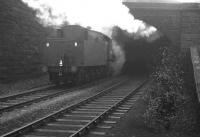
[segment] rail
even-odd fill
[[[44,125],[44,123],[46,123],[52,120],[53,119],[54,119],[61,116],[62,115],[76,108],[77,108],[82,105],[93,100],[94,100],[100,96],[101,96],[111,91],[115,88],[121,85],[125,82],[127,81],[125,80],[123,81],[121,81],[116,84],[112,85],[112,86],[107,88],[103,90],[102,90],[96,94],[89,97],[88,98],[81,101],[72,105],[66,107],[45,117],[31,123],[15,130],[1,136],[0,137],[8,137],[12,136],[12,137],[24,135],[27,131],[31,131],[31,130],[36,128],[42,125]]]

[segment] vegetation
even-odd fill
[[[152,81],[152,86],[147,91],[145,98],[148,104],[146,112],[144,115],[146,120],[146,124],[150,127],[156,129],[160,131],[167,131],[178,130],[182,132],[191,131],[195,131],[198,127],[199,107],[198,102],[196,96],[193,75],[192,67],[189,55],[190,54],[182,53],[174,47],[166,47],[161,49],[162,53],[158,64],[155,68],[155,72],[151,75]]]
[[[0,4],[0,32],[0,81],[7,81],[19,79],[22,77],[33,75],[40,73],[41,57],[41,48],[44,43],[46,35],[46,29],[38,22],[38,18],[36,18],[36,12],[25,4],[20,0],[3,0]]]
[[[151,128],[155,129],[157,131],[178,131],[190,133],[193,131],[198,130],[199,124],[199,120],[200,110],[199,105],[196,94],[194,82],[193,71],[189,52],[187,51],[182,52],[178,47],[172,45],[166,37],[162,36],[158,39],[150,42],[146,39],[141,37],[139,38],[133,34],[131,34],[115,26],[114,30],[113,37],[119,45],[121,45],[125,53],[126,61],[122,72],[129,74],[141,72],[149,72],[152,81],[144,97],[147,104],[146,111],[144,115],[146,125]]]

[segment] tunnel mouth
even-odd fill
[[[135,63],[131,62],[125,62],[125,64],[122,70],[122,74],[132,76],[147,75],[151,72],[150,71],[147,66],[144,66],[146,65],[142,63],[144,62],[133,62]]]
[[[119,49],[123,52],[119,52],[115,55],[121,56],[120,55],[119,53],[123,53],[123,56],[124,60],[121,60],[124,61],[121,70],[121,74],[124,74],[132,76],[133,75],[148,75],[155,71],[154,70],[161,62],[163,55],[163,51],[165,47],[169,47],[174,46],[172,42],[169,37],[160,31],[156,28],[150,25],[143,23],[144,26],[136,32],[131,33],[125,30],[124,30],[117,26],[113,28],[112,38],[117,44],[117,45],[121,47]],[[118,61],[121,62],[119,57]]]
[[[124,43],[124,49],[123,47],[125,54],[125,62],[121,72],[126,75],[132,76],[143,75],[148,75],[150,74],[155,70],[153,69],[161,63],[162,55],[162,51],[164,47],[169,47],[171,46],[171,42],[169,40],[166,36],[163,36],[159,38],[152,42],[149,42],[143,38],[139,39],[132,39]]]

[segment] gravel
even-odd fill
[[[101,80],[93,84],[95,85],[88,87],[87,87],[83,89],[76,90],[74,91],[58,97],[56,97],[50,100],[37,103],[30,105],[32,106],[25,107],[22,109],[17,109],[13,111],[5,113],[2,114],[0,118],[0,130],[1,128],[0,135],[1,135],[20,127],[34,121],[47,115],[54,112],[59,110],[65,107],[80,101],[81,100],[86,98],[89,96],[93,95],[98,92],[98,91],[107,87],[112,84],[117,82],[121,79],[124,79],[121,77],[122,78],[115,77],[117,78],[110,78],[106,80]]]
[[[144,122],[144,118],[143,115],[146,109],[147,105],[143,98],[139,98],[135,103],[132,108],[132,109],[127,112],[117,123],[117,124],[113,126],[113,127],[105,137],[200,137],[200,134],[198,133],[189,133],[187,132],[174,130],[174,131],[159,132],[150,128],[147,127]],[[145,93],[146,88],[149,88],[149,84],[151,83],[149,83],[140,90],[143,91]]]
[[[24,92],[24,90],[27,90],[33,88],[38,87],[49,84],[50,83],[49,80],[48,75],[44,75],[36,78],[32,78],[28,79],[15,82],[7,84],[4,84],[0,83],[0,96],[6,96],[22,92]]]

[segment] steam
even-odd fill
[[[125,54],[123,49],[122,46],[120,46],[114,39],[112,42],[112,46],[113,52],[115,56],[115,61],[111,64],[111,68],[112,67],[114,71],[114,75],[120,74],[121,70],[122,69],[125,62]]]
[[[155,27],[146,24],[142,21],[134,19],[134,17],[129,13],[129,9],[124,5],[122,4],[122,0],[64,0],[22,0],[27,4],[37,10],[37,16],[41,19],[41,23],[46,26],[51,25],[61,25],[66,22],[69,24],[78,24],[84,27],[90,27],[94,30],[99,31],[107,35],[112,39],[115,32],[116,34],[115,29],[111,29],[115,26],[119,26],[117,27],[124,29],[127,37],[131,37],[137,39],[141,38],[146,38],[150,43],[160,37],[160,34]],[[115,60],[112,64],[115,74],[119,74],[125,62],[125,54],[122,43],[113,39],[112,42],[113,53],[115,54]]]
[[[136,39],[144,38],[145,39],[149,42],[151,42],[155,41],[155,40],[160,38],[163,34],[157,30],[154,26],[149,25],[143,22],[140,24],[142,24],[138,29],[136,32],[128,34],[131,35]]]
[[[134,0],[134,2],[155,2],[155,3],[195,3],[195,2],[200,2],[200,0]],[[131,1],[131,0],[127,0],[127,1]],[[132,1],[133,1],[133,0]]]
[[[129,10],[126,6],[122,4],[122,0],[67,0],[21,0],[26,3],[31,7],[37,10],[37,15],[41,20],[44,25],[60,25],[64,22],[68,20],[69,24],[79,24],[84,27],[88,27],[89,26],[94,30],[102,32],[106,31],[105,30],[105,28],[111,28],[116,25],[122,28],[127,30],[129,32],[136,32],[141,25],[140,21],[134,19],[134,18],[130,13],[129,15]]]
[[[53,11],[52,7],[51,7],[48,5],[42,4],[40,8],[40,9],[37,10],[37,17],[41,19],[40,22],[45,26],[50,26],[59,24],[63,24],[63,23],[67,22],[67,16],[64,14],[55,14]]]
[[[56,25],[58,26],[64,23],[71,24],[78,24],[84,27],[89,27],[93,30],[99,31],[111,37],[112,34],[110,30],[115,26],[119,27],[131,34],[134,33],[140,37],[149,37],[158,30],[155,27],[147,25],[143,21],[134,19],[134,16],[129,13],[129,9],[124,5],[122,4],[122,0],[67,0],[22,0],[26,3],[33,8],[37,10],[37,15],[41,20],[41,21],[45,26],[52,25]]]

